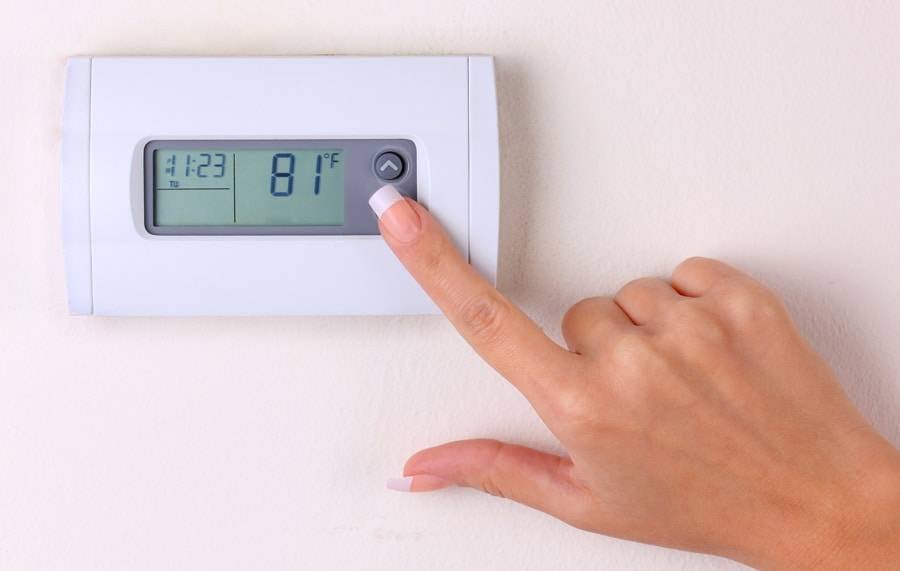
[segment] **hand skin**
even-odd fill
[[[428,491],[452,484],[471,487],[531,506],[581,529],[631,540],[723,556],[763,569],[900,569],[900,453],[866,423],[845,396],[828,367],[798,333],[777,297],[753,279],[718,260],[690,258],[676,268],[670,281],[646,278],[627,283],[613,298],[597,297],[580,301],[567,312],[561,325],[568,350],[557,345],[463,260],[438,223],[422,206],[407,198],[396,203],[381,215],[381,231],[388,245],[474,349],[521,392],[567,451],[567,458],[492,440],[471,440],[449,443],[414,454],[403,469],[411,491]]]

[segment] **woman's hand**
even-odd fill
[[[582,529],[643,542],[722,555],[762,568],[900,568],[900,454],[865,422],[846,397],[827,366],[801,338],[779,300],[758,282],[719,261],[692,257],[676,268],[670,282],[649,278],[632,281],[611,298],[597,297],[580,301],[565,314],[562,327],[568,350],[559,346],[465,262],[433,217],[422,207],[385,186],[371,200],[387,244],[475,350],[528,398],[534,409],[568,452],[567,458],[492,440],[464,440],[421,451],[407,461],[403,478],[389,483],[394,488],[425,492],[452,484],[476,488],[532,506]]]

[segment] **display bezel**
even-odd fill
[[[151,235],[168,236],[188,236],[293,235],[303,236],[366,235],[378,235],[377,220],[368,205],[368,199],[375,190],[386,182],[378,177],[374,167],[375,158],[385,151],[398,153],[404,161],[404,171],[398,179],[390,181],[402,194],[417,199],[416,168],[416,146],[408,139],[220,139],[187,140],[152,140],[144,146],[144,222],[146,231]],[[294,150],[341,149],[344,159],[344,223],[340,225],[318,226],[269,226],[225,225],[221,226],[157,225],[155,215],[156,190],[155,185],[154,152],[161,149],[181,150],[200,149],[237,151],[242,150]]]

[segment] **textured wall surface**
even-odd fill
[[[896,444],[900,442],[900,80],[900,7],[883,2],[622,2],[450,1],[158,0],[152,3],[114,0],[3,0],[0,4],[0,438],[0,568],[72,570],[419,569],[737,569],[727,561],[588,535],[509,502],[462,490],[412,497],[384,491],[384,477],[398,475],[406,456],[421,447],[461,437],[491,436],[551,449],[557,446],[518,394],[478,359],[441,318],[106,319],[69,317],[66,313],[60,243],[57,159],[64,57],[74,54],[430,54],[479,52],[497,55],[502,127],[503,193],[501,287],[555,336],[564,308],[586,295],[610,293],[637,275],[663,275],[691,254],[718,256],[745,268],[782,294],[803,330],[826,356],[865,415]]]

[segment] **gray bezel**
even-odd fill
[[[416,146],[409,139],[362,139],[252,140],[220,139],[216,140],[152,140],[144,146],[144,224],[148,233],[161,236],[210,235],[303,235],[307,236],[360,235],[378,235],[377,219],[367,204],[371,194],[386,182],[377,176],[374,165],[375,158],[385,151],[396,152],[404,161],[403,174],[390,182],[400,193],[413,199],[417,199],[416,166]],[[155,221],[154,152],[158,149],[192,149],[236,150],[241,149],[299,149],[340,148],[344,153],[345,160],[344,183],[345,187],[344,224],[335,226],[157,226]]]

